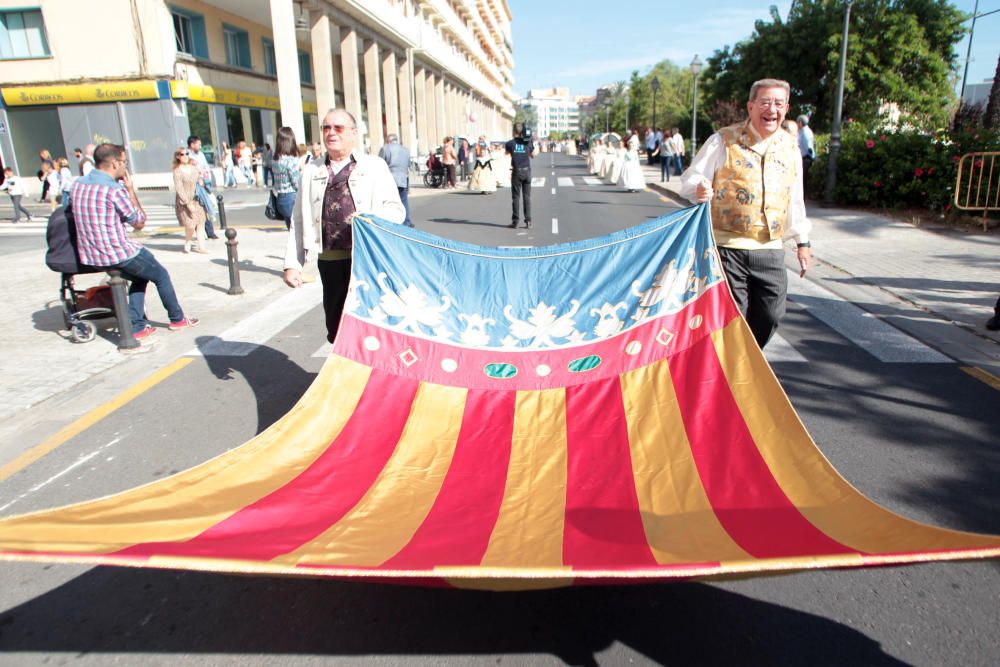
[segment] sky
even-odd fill
[[[782,17],[786,17],[791,4],[790,0],[777,2],[738,0],[705,1],[649,0],[621,0],[620,4],[607,0],[507,0],[513,18],[511,24],[515,64],[514,93],[524,97],[530,88],[569,86],[571,95],[593,95],[599,86],[630,78],[633,69],[645,73],[653,64],[666,59],[686,68],[697,53],[703,62],[717,50],[746,38],[753,32],[755,20],[769,18],[769,5],[776,4]],[[993,77],[1000,54],[1000,12],[976,20],[967,83],[978,83]],[[968,43],[967,36],[955,47],[960,59],[958,91]],[[979,0],[979,14],[1000,8],[1000,0]],[[971,15],[976,0],[953,0],[952,5]]]

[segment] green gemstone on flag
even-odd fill
[[[582,372],[592,370],[601,364],[601,357],[594,355],[593,355],[573,360],[568,366],[568,370],[572,372]]]
[[[515,377],[518,371],[514,365],[505,363],[492,363],[485,366],[484,371],[489,377],[503,379]]]

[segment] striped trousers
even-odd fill
[[[763,348],[778,328],[779,322],[785,313],[787,292],[787,274],[784,262],[785,251],[781,249],[767,250],[742,250],[719,247],[718,251],[729,286],[737,305],[747,322],[758,345]]]

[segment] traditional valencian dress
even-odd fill
[[[645,188],[645,182],[638,151],[638,147],[630,140],[629,147],[625,154],[621,177],[621,184],[628,192],[637,192]]]
[[[475,167],[469,182],[469,190],[474,192],[487,193],[492,193],[496,191],[497,187],[497,180],[496,175],[493,169],[493,161],[487,145],[483,144],[478,147]]]

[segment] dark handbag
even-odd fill
[[[272,189],[269,194],[269,198],[264,210],[265,217],[270,220],[277,220],[281,219],[277,209],[277,197]]]

